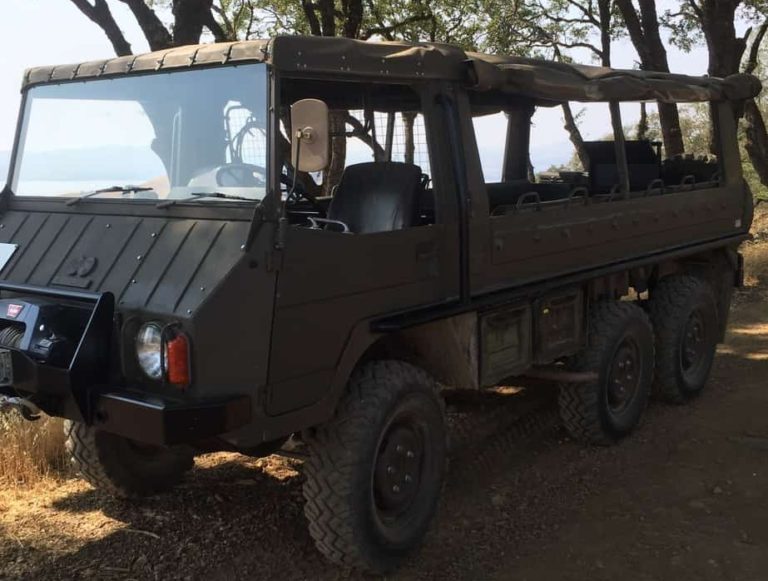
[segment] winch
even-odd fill
[[[25,352],[36,361],[58,367],[68,367],[88,319],[89,311],[77,305],[55,302],[42,298],[25,298],[0,299],[0,347],[17,349]]]

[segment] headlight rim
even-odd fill
[[[165,374],[165,361],[164,352],[165,346],[163,338],[164,325],[158,321],[147,321],[140,324],[136,332],[134,339],[134,350],[136,362],[139,368],[148,379],[155,381],[163,381]],[[149,341],[145,340],[143,335],[151,329],[153,329],[156,335]],[[142,353],[143,350],[149,346],[155,352]],[[153,343],[157,346],[152,347]]]

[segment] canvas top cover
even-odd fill
[[[443,80],[461,82],[478,91],[493,91],[526,97],[542,102],[578,101],[583,102],[629,101],[694,102],[751,99],[761,91],[761,82],[752,75],[736,74],[724,79],[635,70],[623,70],[594,66],[561,63],[514,56],[490,55],[464,51],[456,46],[434,43],[380,42],[361,41],[344,38],[302,36],[278,36],[273,39],[183,46],[145,54],[70,65],[45,66],[26,70],[23,89],[39,84],[164,71],[201,66],[230,65],[265,61],[281,71],[360,77],[382,80]]]

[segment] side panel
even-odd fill
[[[529,367],[533,357],[531,308],[529,304],[524,303],[493,310],[480,316],[480,363],[481,377],[480,386],[492,385],[505,378],[519,373]]]
[[[673,193],[652,197],[591,204],[521,210],[516,214],[491,217],[489,233],[492,259],[480,290],[492,290],[604,265],[675,247],[737,234],[744,230],[741,188],[725,187],[713,189]]]
[[[266,406],[271,416],[310,404],[320,398],[328,388],[336,366],[353,329],[358,322],[376,315],[449,299],[457,286],[442,275],[438,267],[442,254],[452,251],[444,245],[445,225],[433,225],[400,231],[363,235],[351,235],[295,227],[289,231],[283,263],[278,279],[270,364],[270,393]]]

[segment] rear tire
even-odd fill
[[[715,355],[720,327],[717,304],[713,290],[707,282],[689,275],[675,275],[663,279],[653,291],[649,302],[651,318],[654,326],[657,357],[653,392],[658,398],[673,403],[682,404],[699,394],[706,384]]]
[[[65,421],[64,426],[67,450],[75,468],[82,477],[95,487],[119,498],[135,498],[147,496],[168,490],[178,483],[194,463],[194,454],[192,450],[184,446],[162,447],[145,445],[79,422]]]
[[[646,407],[651,387],[654,362],[654,341],[652,327],[645,312],[635,304],[628,302],[604,302],[593,305],[590,315],[588,344],[570,361],[570,370],[597,373],[597,379],[589,382],[568,383],[561,385],[559,395],[559,409],[564,425],[573,438],[589,443],[604,445],[609,444],[626,435],[637,425]]]
[[[443,403],[434,380],[422,370],[401,361],[376,361],[364,365],[355,372],[332,420],[325,425],[307,432],[304,437],[310,453],[305,466],[305,514],[309,522],[309,530],[319,550],[332,561],[340,565],[380,573],[393,570],[420,545],[435,513],[446,465],[446,434]]]

